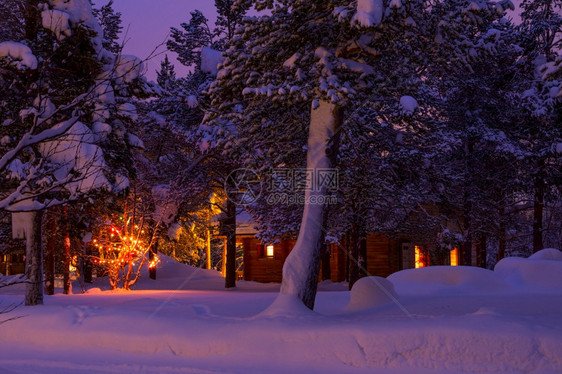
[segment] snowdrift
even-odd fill
[[[507,281],[511,286],[530,291],[539,292],[543,292],[558,291],[562,290],[562,252],[556,249],[550,248],[538,252],[532,255],[528,258],[512,257],[505,258],[497,263],[494,272]]]
[[[504,292],[533,292],[537,293],[552,292],[560,292],[562,288],[562,252],[556,249],[550,248],[539,251],[528,258],[512,257],[505,258],[498,262],[493,271],[475,267],[460,266],[456,267],[446,266],[434,266],[416,269],[408,269],[392,274],[388,278],[393,284],[399,294],[480,294]]]
[[[394,285],[400,294],[419,294],[442,293],[463,294],[499,291],[507,287],[506,282],[494,272],[490,270],[475,267],[459,266],[455,267],[447,266],[431,266],[429,267],[414,269],[408,269],[392,274],[388,278]]]

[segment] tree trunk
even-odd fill
[[[533,225],[533,254],[543,249],[543,220],[544,202],[545,184],[543,179],[540,173],[535,178],[534,190]]]
[[[477,266],[482,268],[486,268],[487,266],[487,256],[486,245],[487,239],[485,233],[480,233],[479,238],[477,245]]]
[[[27,224],[28,226],[26,232],[26,276],[28,283],[26,284],[25,303],[26,306],[40,305],[43,304],[42,259],[42,239],[41,237],[42,211],[29,212],[29,220]]]
[[[506,245],[506,233],[505,224],[503,220],[500,220],[499,226],[498,241],[498,253],[497,260],[499,261],[505,257]]]
[[[226,238],[226,254],[225,277],[225,288],[231,288],[236,287],[236,205],[231,199],[227,198],[226,205],[226,212],[227,216],[224,222]]]
[[[295,246],[288,256],[283,267],[283,275],[280,293],[287,295],[292,295],[300,299],[308,308],[313,309],[317,290],[320,260],[325,246],[325,230],[323,226],[325,221],[326,205],[318,202],[326,196],[327,187],[324,183],[311,188],[307,188],[305,192],[305,204],[299,234]],[[329,150],[329,143],[342,122],[342,109],[336,105],[321,100],[319,107],[311,110],[311,117],[308,138],[307,168],[314,171],[316,177],[321,170],[328,170],[333,166],[329,156],[337,155],[337,149]]]
[[[364,232],[360,232],[359,241],[358,245],[359,245],[358,259],[359,277],[360,278],[367,276],[368,276],[367,263],[367,255],[366,236]]]
[[[159,243],[158,239],[156,236],[153,238],[153,242],[149,250],[149,264],[151,264],[157,254]],[[156,266],[149,266],[149,278],[155,280],[156,280]]]
[[[91,245],[85,245],[84,248],[83,268],[84,278],[84,283],[92,283],[93,281],[93,269],[91,257],[92,256],[92,252],[90,246]]]
[[[359,278],[359,260],[358,262],[360,244],[358,232],[355,227],[353,223],[351,231],[348,236],[349,238],[348,261],[348,272],[349,276],[348,283],[349,290],[351,290],[354,284]]]
[[[208,227],[207,231],[207,235],[206,250],[206,269],[211,269],[211,244],[211,231]]]
[[[71,293],[70,273],[71,255],[71,246],[69,228],[69,222],[68,207],[66,204],[63,208],[63,222],[62,226],[63,236],[64,244],[63,242],[64,254],[63,277],[63,294],[67,295]]]
[[[47,233],[46,242],[46,249],[44,265],[45,267],[45,294],[50,295],[54,295],[55,291],[55,253],[57,241],[57,219],[55,209],[57,208],[52,208],[47,211],[46,228]]]
[[[223,245],[222,255],[221,274],[224,277],[226,277],[226,262],[227,244],[227,239],[225,238]]]
[[[32,41],[36,40],[38,32],[40,26],[41,16],[38,6],[41,0],[25,0],[25,4],[23,7],[23,11],[25,26],[25,40]]]

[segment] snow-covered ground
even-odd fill
[[[396,273],[385,280],[375,277],[362,280],[352,294],[343,290],[346,285],[322,284],[314,313],[300,306],[289,298],[277,299],[278,285],[263,285],[241,281],[237,289],[226,291],[222,289],[223,279],[214,272],[193,269],[164,259],[156,281],[143,278],[135,292],[103,292],[98,283],[86,294],[46,296],[45,305],[36,307],[19,307],[11,313],[0,315],[0,321],[15,317],[20,318],[0,324],[0,373],[324,373],[422,373],[426,372],[533,373],[562,373],[562,252],[547,249],[528,259],[505,259],[492,271],[475,268],[433,267]],[[0,308],[23,301],[22,286],[0,288]]]

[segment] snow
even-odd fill
[[[562,261],[562,252],[556,249],[552,248],[548,248],[537,252],[533,254],[528,258],[531,260],[545,260],[558,261]]]
[[[0,58],[9,57],[14,60],[13,62],[19,69],[23,69],[27,68],[33,70],[37,69],[38,65],[38,61],[37,59],[29,47],[21,43],[10,41],[0,42]]]
[[[395,291],[394,286],[390,281],[385,278],[374,276],[368,276],[360,279],[353,285],[350,296],[350,301],[347,307],[348,310],[360,310],[373,308],[390,303],[397,300],[398,296]]]
[[[60,32],[65,32],[64,24],[62,23],[66,18],[72,27],[76,27],[82,25],[94,31],[96,34],[92,39],[93,46],[95,50],[100,56],[104,54],[103,46],[102,43],[103,31],[97,20],[92,13],[92,8],[89,0],[49,0],[51,7],[58,12],[53,20],[62,22]],[[55,22],[51,25],[57,25]],[[62,15],[62,13],[66,14],[67,16]],[[52,28],[44,26],[49,29]]]
[[[180,241],[180,236],[182,232],[182,224],[177,222],[170,225],[167,231],[168,236],[170,240]]]
[[[138,120],[138,115],[137,110],[135,105],[131,103],[124,103],[120,105],[119,105],[118,109],[119,111],[119,115],[126,117],[134,121]]]
[[[391,0],[389,4],[389,8],[393,9],[397,9],[402,8],[402,4],[401,0]]]
[[[174,220],[176,218],[179,207],[172,200],[170,194],[170,189],[169,185],[158,185],[152,188],[152,196],[154,201],[155,207],[154,220],[157,222],[161,222],[166,225],[170,225]]]
[[[385,8],[382,0],[357,0],[357,10],[355,14],[352,19],[352,21],[363,27],[376,27],[381,23]]]
[[[118,193],[130,187],[130,180],[125,176],[121,174],[117,173],[115,176],[115,178],[114,191]]]
[[[384,303],[371,308],[350,310],[347,306],[355,291],[322,291],[318,293],[314,312],[306,309],[291,295],[278,295],[276,285],[239,282],[235,289],[224,291],[224,280],[217,271],[191,268],[162,255],[156,280],[149,279],[145,270],[134,291],[107,291],[107,279],[97,279],[87,294],[60,295],[46,296],[44,306],[20,307],[9,313],[0,315],[0,322],[13,317],[22,317],[2,324],[0,331],[0,368],[3,373],[137,373],[327,373],[441,373],[464,372],[481,373],[504,372],[554,373],[562,371],[562,326],[559,320],[562,310],[562,289],[543,294],[539,285],[533,292],[519,288],[486,292],[469,280],[482,274],[451,267],[441,268],[431,276],[422,268],[400,276],[402,287],[395,287],[399,303]],[[427,284],[450,284],[458,281],[471,291],[458,294],[436,290],[420,293],[410,291],[418,285],[415,272],[423,273]],[[0,288],[0,308],[20,302],[23,297],[24,284]],[[551,262],[560,264],[559,253],[548,250],[524,261],[531,263]],[[17,277],[4,278],[0,282],[22,280]],[[73,292],[79,292],[80,286],[74,283]],[[410,293],[400,292],[409,285]]]
[[[409,293],[424,294],[439,292],[449,294],[484,293],[505,289],[507,285],[504,280],[498,277],[496,273],[490,270],[474,267],[459,266],[455,267],[445,266],[431,266],[418,269],[408,269],[392,274],[388,278],[394,285],[399,294]]]
[[[42,26],[47,29],[52,31],[56,36],[59,41],[65,38],[72,35],[72,31],[69,22],[70,16],[68,13],[58,10],[43,10],[41,13],[42,22]]]
[[[209,73],[216,76],[218,72],[218,65],[222,63],[224,59],[221,52],[213,49],[209,47],[203,47],[201,51],[201,70],[204,72]]]
[[[95,134],[83,123],[76,121],[65,134],[54,140],[45,141],[39,144],[39,150],[42,156],[58,167],[54,172],[55,178],[59,181],[66,179],[72,171],[79,173],[80,177],[75,177],[75,181],[65,184],[65,188],[73,195],[99,189],[108,189],[112,188],[104,173],[106,165],[101,148],[95,144],[96,138]],[[67,121],[54,126],[53,129],[62,128],[67,127]]]
[[[120,55],[118,58],[115,69],[115,74],[126,83],[130,83],[141,76],[144,70],[144,65],[141,59],[135,56],[129,55]]]
[[[190,95],[186,98],[186,102],[189,108],[193,109],[198,107],[199,105],[199,103],[196,96],[192,95]]]
[[[555,249],[545,249],[536,253],[527,259],[518,257],[513,257],[505,258],[498,262],[495,267],[494,272],[501,276],[514,287],[523,289],[540,290],[544,292],[559,291],[562,284],[562,253]]]
[[[409,114],[413,114],[414,112],[418,107],[418,103],[416,99],[411,96],[402,96],[400,99],[400,104],[401,108],[405,113]]]
[[[290,68],[291,69],[295,67],[296,63],[301,57],[302,56],[298,53],[295,53],[288,59],[284,62],[282,66],[286,68]]]
[[[92,129],[94,133],[98,138],[98,140],[103,141],[112,131],[112,126],[104,122],[94,122]]]

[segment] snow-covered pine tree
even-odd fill
[[[545,197],[559,174],[559,165],[555,161],[558,157],[555,147],[562,137],[562,130],[559,125],[559,109],[562,96],[562,56],[559,51],[562,44],[562,0],[542,0],[532,1],[524,0],[521,4],[522,9],[520,30],[521,46],[523,50],[522,57],[518,64],[519,68],[517,84],[520,96],[518,106],[521,110],[516,137],[522,140],[526,146],[529,177],[530,182],[527,192],[533,196],[533,251],[538,251],[544,248],[543,241]]]
[[[475,40],[468,40],[462,30],[477,32],[481,19],[504,15],[502,5],[488,2],[472,3],[460,1],[449,2],[360,1],[350,3],[343,1],[254,1],[256,9],[269,11],[271,15],[248,18],[228,51],[217,81],[210,89],[213,110],[207,118],[218,132],[243,139],[251,133],[262,135],[250,139],[255,155],[267,155],[278,134],[296,132],[303,124],[294,122],[275,124],[275,116],[305,106],[310,110],[307,151],[307,168],[331,167],[326,153],[332,144],[333,135],[340,130],[343,107],[349,111],[365,102],[393,98],[397,103],[406,92],[416,91],[422,80],[422,75],[431,73],[427,65],[469,65],[469,52],[474,46]],[[314,304],[319,260],[324,244],[324,230],[325,206],[309,204],[305,206],[297,244],[285,262],[281,293],[298,297],[311,309]],[[235,141],[223,141],[225,149],[235,145]],[[262,127],[254,133],[247,130]],[[315,193],[322,195],[325,191],[321,189]]]
[[[159,71],[157,71],[157,82],[160,87],[168,91],[172,89],[177,80],[174,65],[169,61],[167,53],[164,60],[161,63],[161,67]]]
[[[21,223],[28,238],[28,277],[30,283],[26,292],[26,303],[30,305],[42,303],[40,224],[37,220],[42,209],[87,196],[95,191],[116,192],[128,188],[131,162],[131,149],[140,145],[135,136],[128,132],[127,123],[134,121],[135,107],[126,97],[144,94],[150,88],[142,76],[142,62],[133,56],[117,56],[103,48],[101,27],[93,15],[90,3],[86,0],[53,0],[46,3],[36,1],[14,2],[13,8],[24,22],[19,41],[0,41],[0,50],[0,139],[0,176],[2,188],[0,192],[0,209],[16,212],[29,212],[28,221],[36,224]]]
[[[108,3],[100,8],[93,8],[93,14],[98,20],[103,31],[103,39],[102,44],[105,49],[116,54],[120,53],[121,49],[119,42],[119,38],[123,27],[121,25],[121,12],[116,12],[113,8],[113,0],[110,0]]]

